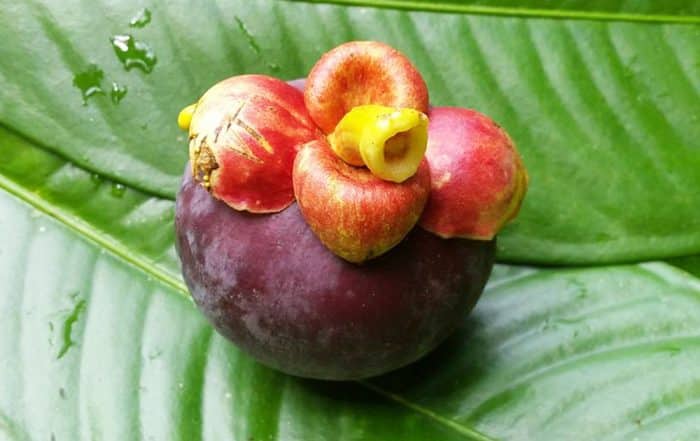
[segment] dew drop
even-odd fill
[[[243,33],[247,40],[251,49],[252,49],[254,53],[259,55],[261,51],[260,48],[251,32],[248,29],[244,22],[238,17],[234,15],[234,18],[237,23],[239,30]]]
[[[46,227],[44,226],[40,226],[38,230],[39,233],[42,233],[46,231]]]
[[[545,319],[540,326],[540,331],[543,332],[558,328],[557,327],[557,324],[555,320],[554,319],[553,321],[551,317],[546,317]]]
[[[49,331],[49,335],[48,342],[50,346],[53,346],[54,342],[53,336],[54,332],[54,325],[52,321],[49,321],[48,323]]]
[[[680,347],[676,345],[668,345],[666,346],[662,346],[659,350],[666,353],[670,356],[673,357],[679,355],[682,351],[681,347]]]
[[[116,197],[121,198],[124,194],[126,190],[126,188],[123,184],[119,183],[113,183],[112,186],[111,190],[111,194]]]
[[[68,351],[72,347],[77,343],[72,339],[73,327],[79,319],[86,306],[86,299],[81,299],[75,303],[63,322],[62,331],[62,345],[57,356],[57,359],[61,359]]]
[[[140,69],[146,73],[152,72],[157,60],[154,52],[150,46],[143,42],[135,40],[131,35],[115,35],[109,39],[117,57],[127,71],[135,67]]]
[[[151,12],[148,8],[143,8],[134,15],[129,22],[129,27],[141,28],[145,27],[151,20]]]
[[[96,185],[100,185],[103,181],[103,180],[102,176],[97,173],[92,173],[90,177],[91,182],[92,182]]]
[[[87,105],[87,100],[95,95],[104,94],[104,92],[101,87],[101,82],[105,73],[94,64],[90,64],[87,69],[74,75],[73,80],[73,85],[81,91],[83,105]]]
[[[152,351],[148,354],[148,358],[151,360],[153,360],[160,357],[162,355],[162,351],[161,349],[157,349]]]
[[[273,62],[269,63],[268,64],[268,68],[273,72],[279,72],[281,69],[280,65],[276,63],[271,63]]]
[[[110,93],[110,98],[114,104],[118,104],[124,98],[127,93],[127,87],[119,84],[113,81]]]

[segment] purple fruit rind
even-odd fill
[[[460,239],[442,239],[416,227],[397,247],[387,254],[362,265],[351,264],[337,257],[324,247],[305,222],[296,204],[278,213],[258,215],[235,211],[213,198],[186,173],[176,203],[177,248],[182,262],[183,275],[197,305],[218,331],[262,363],[293,375],[323,379],[344,380],[375,376],[411,363],[433,349],[454,330],[475,304],[485,285],[494,262],[495,241],[476,241]]]

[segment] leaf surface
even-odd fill
[[[700,5],[697,1],[675,0],[661,2],[652,0],[638,0],[634,1],[618,0],[531,0],[524,1],[511,0],[305,0],[316,3],[334,3],[344,5],[385,7],[398,9],[461,13],[534,16],[560,18],[569,18],[663,22],[690,22],[697,23],[700,19]]]

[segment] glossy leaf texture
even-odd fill
[[[499,255],[502,260],[554,264],[619,262],[671,257],[700,252],[700,153],[700,105],[700,27],[696,24],[615,21],[613,15],[592,20],[424,12],[263,0],[256,2],[235,1],[229,4],[172,2],[150,6],[151,22],[142,28],[130,27],[128,22],[143,8],[135,2],[74,2],[32,2],[7,4],[0,16],[0,58],[13,62],[0,64],[0,121],[41,149],[51,150],[76,165],[150,195],[173,199],[185,159],[185,141],[174,125],[175,114],[216,81],[237,73],[263,72],[287,79],[303,76],[321,53],[338,43],[353,39],[378,39],[393,44],[409,55],[427,78],[433,104],[473,107],[490,115],[509,130],[521,151],[531,176],[531,187],[519,220],[501,234]],[[667,14],[692,18],[680,2],[650,7],[651,3],[613,2],[609,10],[633,14]],[[155,59],[142,46],[118,57],[109,38],[132,34],[133,40],[152,49]],[[74,80],[97,75],[101,71],[100,93],[83,100]],[[112,82],[128,91],[121,101],[109,99]],[[520,9],[547,7],[546,2],[531,1]],[[136,58],[128,71],[123,63],[130,55]],[[582,2],[569,2],[569,9],[585,8]]]
[[[514,0],[310,0],[317,3],[332,3],[350,5],[380,6],[399,9],[437,11],[444,12],[507,15],[540,16],[563,18],[604,19],[643,21],[672,21],[697,23],[700,18],[700,5],[697,1],[679,0],[664,1],[644,0],[631,1],[627,0],[528,0],[524,1]]]
[[[700,281],[663,263],[584,269],[543,270],[498,266],[483,299],[461,329],[432,355],[413,366],[372,381],[357,383],[328,383],[302,380],[277,373],[255,363],[213,332],[192,305],[179,282],[153,276],[43,214],[5,192],[0,195],[0,277],[3,282],[0,307],[0,438],[14,440],[148,439],[317,440],[490,440],[494,439],[535,440],[695,439],[698,435],[700,380],[695,369],[700,361]]]
[[[157,276],[180,280],[180,264],[174,248],[174,201],[150,195],[110,180],[96,173],[90,173],[58,155],[37,147],[26,139],[5,128],[0,127],[0,154],[4,160],[0,162],[0,189],[14,194],[40,210],[71,226],[85,238],[93,240],[103,248],[111,251]]]
[[[700,295],[699,280],[664,264],[651,263],[639,265],[584,269],[527,271],[520,269],[509,277],[495,277],[472,317],[466,321],[463,329],[428,359],[379,381],[379,387],[460,424],[472,425],[501,440],[691,440],[700,437],[700,378],[697,367],[700,357],[700,321],[697,317]],[[513,270],[502,266],[499,271]]]
[[[672,259],[669,259],[668,262],[677,267],[682,269],[691,274],[695,275],[696,277],[700,277],[700,255],[692,255],[688,256],[685,256]]]

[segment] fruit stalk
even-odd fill
[[[333,151],[348,164],[356,166],[367,166],[374,175],[384,180],[399,183],[403,182],[415,174],[426,151],[428,119],[422,112],[407,108],[402,109],[378,105],[363,105],[354,108],[344,116],[328,139]]]

